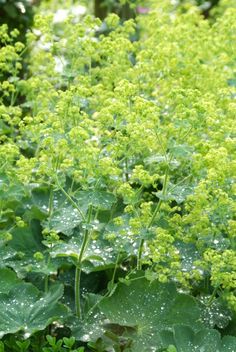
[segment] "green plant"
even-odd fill
[[[0,333],[6,350],[59,351],[150,351],[187,351],[188,346],[195,350],[211,348],[218,352],[233,351],[236,331],[232,328],[235,320],[235,188],[233,181],[235,172],[234,124],[235,108],[235,10],[229,9],[212,25],[201,17],[195,6],[181,14],[170,2],[162,1],[145,17],[136,18],[141,29],[139,41],[132,40],[137,26],[133,19],[122,23],[117,15],[111,13],[105,21],[109,30],[107,35],[101,34],[101,21],[90,16],[79,19],[70,17],[59,26],[52,21],[52,15],[35,17],[35,32],[28,34],[31,77],[26,80],[18,79],[24,46],[12,43],[6,26],[1,27],[4,46],[1,50],[2,89],[1,110],[0,236],[1,268]],[[20,103],[16,99],[17,94],[25,95],[25,101]],[[8,70],[9,79],[3,78]]]
[[[0,3],[0,25],[5,24],[7,24],[10,29],[13,30],[17,28],[20,31],[21,37],[20,39],[24,41],[24,36],[28,28],[30,28],[32,24],[33,20],[33,0],[32,2],[25,0],[21,1],[13,0],[1,0]]]

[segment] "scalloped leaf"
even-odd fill
[[[43,227],[51,229],[58,233],[62,233],[68,236],[72,235],[75,228],[82,222],[82,218],[80,213],[68,201],[63,193],[59,191],[54,192],[52,202],[52,212],[49,217],[49,191],[47,194],[47,190],[42,188],[37,188],[32,193],[33,207],[31,210],[34,214],[37,209],[39,213],[39,216],[43,214],[48,218],[42,221]],[[80,209],[85,212],[84,208]]]
[[[214,352],[235,352],[236,342],[236,337],[226,336],[221,340],[221,335],[217,330],[211,329],[207,329],[201,330],[196,333],[188,326],[182,325],[178,325],[173,328],[173,331],[167,330],[160,333],[163,345],[168,346],[175,346],[177,352]]]
[[[62,233],[68,236],[72,235],[75,228],[76,227],[81,223],[82,219],[82,218],[77,209],[73,208],[73,206],[69,204],[67,204],[63,207],[59,208],[53,212],[52,216],[47,221],[43,221],[43,225],[47,228],[52,229],[58,233]]]
[[[43,252],[44,248],[41,242],[42,237],[40,232],[40,228],[39,224],[31,222],[31,227],[15,228],[12,232],[12,240],[10,240],[8,245],[3,248],[1,252],[5,254],[6,258],[4,264],[14,269],[19,277],[24,277],[30,265],[36,264],[36,260],[34,258],[34,253],[39,252]],[[6,255],[10,251],[11,255]]]
[[[116,201],[116,198],[112,193],[100,190],[88,190],[84,191],[80,191],[75,194],[75,196],[81,206],[89,207],[91,205],[96,208],[103,210],[109,210]]]
[[[116,254],[113,249],[109,244],[109,242],[99,239],[89,241],[88,245],[84,253],[82,260],[82,268],[84,272],[89,273],[95,271],[104,270],[114,266],[116,261]],[[81,237],[73,237],[67,242],[63,242],[58,244],[54,246],[53,250],[51,252],[51,256],[55,258],[56,257],[68,257],[73,258],[76,262],[79,258],[82,244],[82,240]]]
[[[0,293],[0,338],[6,334],[20,332],[20,331],[24,333],[25,338],[38,331],[45,329],[48,325],[54,321],[62,319],[67,313],[67,309],[63,305],[58,303],[58,301],[63,295],[63,285],[57,285],[52,287],[47,294],[43,295],[40,292],[36,287],[28,283],[21,283],[23,284],[18,284],[7,294]]]
[[[119,284],[113,295],[102,300],[99,305],[101,311],[109,320],[110,324],[116,324],[127,327],[133,327],[133,332],[129,336],[133,341],[131,351],[139,352],[150,351],[158,351],[157,347],[162,347],[162,343],[160,333],[163,328],[170,329],[174,325],[179,323],[189,325],[193,327],[195,331],[199,330],[202,326],[200,319],[200,310],[194,298],[188,295],[178,293],[173,284],[167,284],[163,285],[156,281],[150,283],[144,278],[131,281],[129,285]]]
[[[224,302],[222,298],[215,298],[209,305],[209,300],[211,300],[211,295],[202,295],[199,297],[200,307],[202,311],[202,319],[206,325],[210,328],[214,328],[217,327],[222,329],[227,327],[232,318],[232,314],[228,307],[227,306],[225,300]]]
[[[164,194],[160,191],[155,193],[156,196],[160,199],[166,201],[172,200],[176,201],[177,204],[180,204],[184,202],[189,195],[193,193],[193,186],[188,184],[183,184],[181,185],[169,185],[169,189],[167,191],[166,195],[162,195]]]

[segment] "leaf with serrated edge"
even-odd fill
[[[63,317],[67,314],[67,309],[63,305],[58,303],[58,301],[61,297],[63,293],[63,286],[59,285],[52,287],[47,294],[41,295],[40,291],[34,286],[28,283],[17,284],[8,294],[0,294],[0,337],[1,337],[9,333],[15,333],[21,331],[23,332],[25,337],[27,337],[36,332],[44,329],[52,322]]]
[[[138,279],[135,281],[131,281],[130,285],[119,284],[113,296],[103,299],[99,305],[103,315],[104,313],[111,323],[125,326],[134,327],[136,331],[132,336],[134,344],[132,346],[134,352],[150,351],[152,347],[154,352],[157,345],[161,347],[160,332],[164,328],[170,328],[177,323],[191,325],[196,331],[203,326],[200,320],[200,311],[194,298],[187,295],[178,293],[173,284],[167,284],[163,285],[156,281],[150,283],[145,279]]]
[[[236,341],[236,337],[229,336],[225,336],[222,340],[220,334],[217,330],[211,329],[206,328],[194,333],[193,329],[189,326],[181,325],[177,325],[173,327],[172,331],[168,330],[163,331],[160,333],[163,346],[167,348],[168,345],[172,345],[176,347],[178,352],[215,352],[235,352]]]

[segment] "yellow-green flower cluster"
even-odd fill
[[[174,13],[171,1],[164,0],[154,4],[151,13],[139,19],[140,39],[134,42],[135,22],[130,20],[121,25],[118,17],[114,14],[107,17],[108,35],[100,34],[101,21],[88,16],[79,22],[70,16],[59,29],[53,25],[52,17],[36,18],[35,26],[41,31],[36,33],[32,49],[30,69],[33,77],[18,83],[31,109],[21,120],[18,110],[7,110],[3,115],[4,121],[10,126],[17,127],[17,133],[1,145],[0,153],[17,180],[23,183],[56,184],[56,175],[69,180],[80,189],[90,189],[99,185],[108,191],[113,192],[122,204],[128,217],[126,233],[130,232],[138,240],[141,233],[152,231],[155,235],[146,238],[144,248],[150,262],[154,263],[161,282],[171,278],[185,284],[193,279],[202,279],[195,266],[190,273],[183,273],[181,266],[181,255],[176,248],[176,242],[181,241],[193,244],[199,252],[200,259],[206,264],[211,276],[212,283],[226,288],[231,294],[235,288],[235,266],[232,258],[235,247],[235,185],[236,159],[235,140],[236,126],[234,122],[236,113],[235,92],[236,11],[232,9],[227,10],[213,25],[203,19],[195,7],[191,7],[183,13]],[[18,69],[18,44],[14,50],[8,43],[0,54],[0,69],[4,72],[9,68],[14,77]],[[0,84],[6,95],[16,94],[11,82],[5,81]],[[20,150],[26,141],[34,150],[32,155],[20,155]],[[121,225],[122,217],[116,215],[115,225]],[[9,41],[4,31],[3,36],[5,43]]]

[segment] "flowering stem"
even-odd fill
[[[110,292],[112,292],[112,290],[114,286],[115,278],[119,263],[120,257],[120,253],[119,251],[116,259],[116,261],[115,266],[112,277],[111,284]]]
[[[48,208],[49,220],[51,223],[51,218],[53,211],[53,189],[51,186],[50,189],[49,201]],[[45,284],[44,289],[45,287],[45,292],[48,292],[49,280],[49,275],[46,275],[45,278]],[[49,251],[47,261],[47,268],[50,264],[51,258]],[[49,246],[51,247],[50,250],[50,252],[52,248],[52,244]]]
[[[87,246],[89,239],[90,232],[88,228],[86,228],[84,234],[83,240],[79,256],[75,271],[75,286],[74,291],[75,289],[75,304],[76,314],[80,319],[82,315],[81,307],[80,294],[81,275],[82,267],[82,262],[83,256]],[[90,223],[92,215],[92,206],[90,206],[88,212],[88,217],[86,222],[87,226]]]
[[[79,213],[81,217],[84,221],[86,220],[83,214],[83,213],[76,203],[71,197],[64,189],[60,184],[57,177],[56,178],[56,183],[58,187],[66,197],[68,200]]]
[[[151,218],[151,219],[146,229],[148,230],[153,224],[156,218],[156,217],[160,210],[161,206],[163,202],[163,199],[159,199],[159,200]],[[142,238],[140,242],[138,253],[137,264],[137,269],[140,270],[141,270],[142,265],[141,263],[141,259],[144,245],[145,239]],[[168,180],[169,171],[169,167],[167,165],[166,169],[163,186],[162,191],[162,198],[166,195]]]

